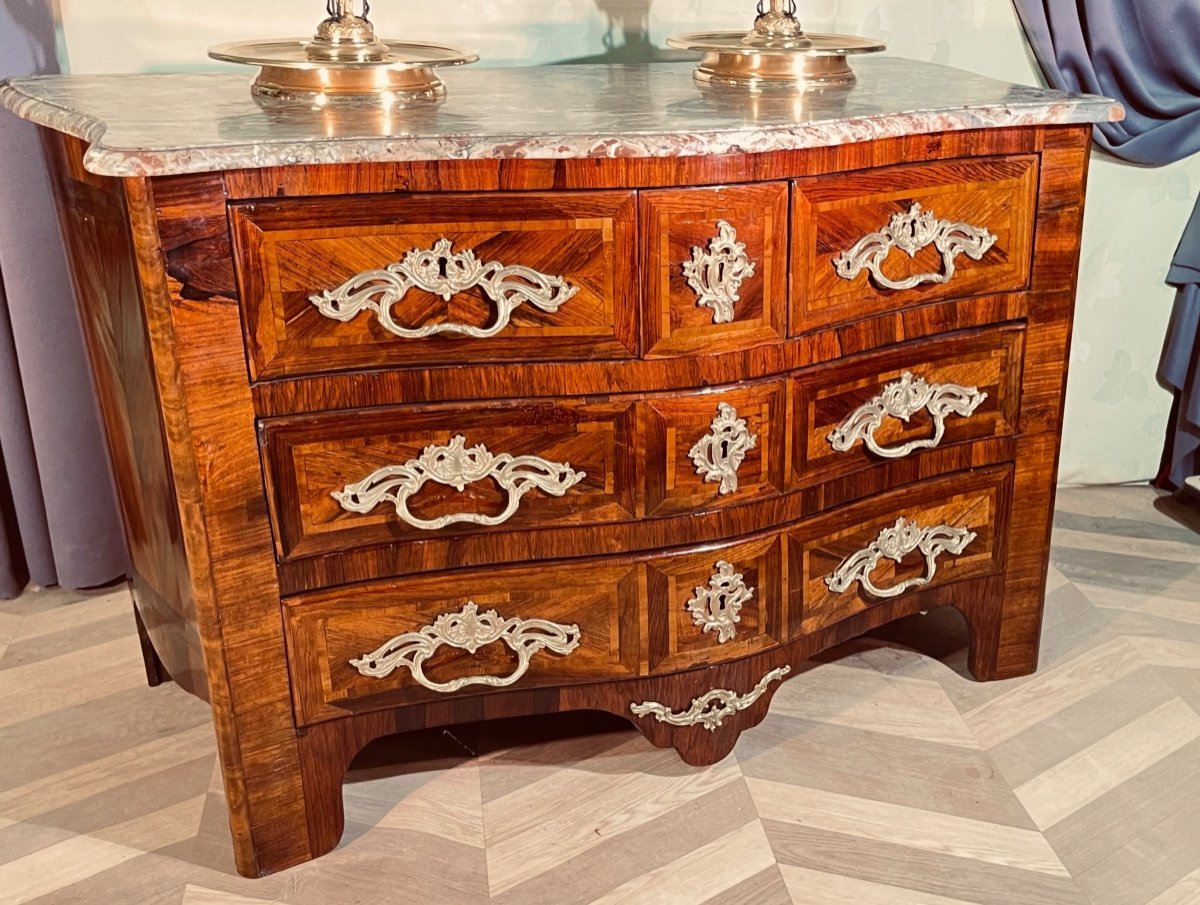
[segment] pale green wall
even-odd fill
[[[1156,472],[1170,400],[1154,378],[1173,295],[1162,280],[1200,183],[1200,160],[1158,170],[1141,170],[1096,154],[1092,171],[1061,478],[1064,482],[1104,482],[1146,479]],[[480,50],[489,65],[507,65],[606,56],[617,59],[654,57],[670,32],[746,24],[754,3],[741,0],[458,0],[418,3],[408,0],[376,0],[373,17],[387,35],[453,41]],[[206,46],[235,38],[309,34],[324,8],[320,0],[255,0],[254,4],[215,0],[141,0],[140,4],[110,0],[60,0],[68,64],[74,72],[137,71],[207,67]],[[802,0],[801,14],[809,30],[839,30],[883,37],[896,55],[947,63],[1023,84],[1038,82],[1009,0]]]

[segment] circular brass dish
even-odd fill
[[[447,47],[391,41],[379,42],[386,50],[374,59],[320,60],[309,55],[310,40],[294,39],[226,44],[212,48],[208,53],[214,59],[260,66],[260,72],[253,85],[254,94],[278,98],[288,97],[307,98],[325,96],[333,100],[360,98],[377,100],[390,93],[396,99],[435,98],[445,95],[444,85],[434,70],[438,67],[461,65],[475,61],[479,57]]]
[[[812,85],[845,85],[854,83],[855,77],[848,60],[849,56],[883,51],[887,46],[877,40],[854,36],[805,33],[795,14],[795,4],[790,0],[771,0],[769,11],[759,4],[759,14],[753,30],[748,33],[731,31],[694,33],[670,37],[667,43],[673,47],[704,54],[694,77],[703,83],[757,90],[776,88],[794,89]]]
[[[355,15],[351,1],[329,0],[330,17],[321,23],[312,38],[266,40],[224,44],[209,49],[209,56],[217,60],[259,66],[260,70],[251,90],[255,96],[275,100],[308,100],[319,106],[329,103],[356,102],[395,104],[442,98],[446,88],[434,70],[440,67],[463,65],[478,60],[478,55],[441,45],[378,39],[367,15],[370,6],[364,6],[362,15]]]

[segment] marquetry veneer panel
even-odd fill
[[[825,326],[934,300],[1025,288],[1030,280],[1039,165],[1036,155],[917,163],[795,181],[792,210],[792,283],[790,293],[790,331],[793,336]],[[996,240],[978,261],[965,252],[954,257],[954,274],[947,282],[924,282],[912,289],[886,288],[866,269],[850,280],[839,274],[834,262],[866,237],[886,231],[895,216],[929,214],[934,220],[958,223],[989,232]],[[883,277],[897,283],[918,275],[948,272],[932,235],[922,235],[919,226],[915,238],[902,228],[892,232],[893,246],[879,267]]]
[[[744,656],[777,646],[785,639],[784,588],[783,582],[785,545],[782,536],[773,535],[734,546],[685,552],[672,557],[650,562],[647,569],[648,640],[651,671],[666,671],[689,668]],[[716,598],[708,611],[699,611],[711,620],[713,610],[728,609],[727,628],[724,639],[719,626],[699,624],[688,604],[694,599],[704,603],[709,598]],[[727,564],[728,579],[723,583],[719,564]],[[720,600],[716,590],[724,590],[727,600]]]
[[[252,375],[259,379],[360,368],[456,362],[625,358],[636,356],[636,287],[629,263],[635,256],[635,197],[632,191],[542,194],[364,196],[255,202],[231,205],[230,215]],[[496,334],[482,338],[445,333],[424,337],[407,337],[386,329],[375,310],[346,310],[346,320],[325,315],[311,299],[327,291],[336,291],[359,276],[375,274],[354,287],[353,296],[372,286],[386,288],[413,274],[383,275],[385,268],[403,263],[412,252],[434,251],[442,240],[450,240],[449,253],[436,256],[425,276],[437,292],[414,285],[390,304],[391,319],[404,331],[453,324],[488,330],[509,319]],[[548,310],[524,298],[508,315],[500,315],[497,294],[520,299],[521,287],[541,288],[525,273],[500,275],[498,291],[490,295],[481,281],[498,271],[473,272],[490,264],[521,268],[566,284]],[[475,262],[458,257],[469,251]]]
[[[842,451],[830,445],[830,431],[909,372],[934,385],[954,385],[982,398],[972,411],[944,415],[944,434],[936,448],[1013,436],[1017,426],[1024,328],[1018,324],[958,333],[847,358],[836,366],[805,369],[789,377],[679,393],[395,407],[266,420],[262,427],[266,483],[279,556],[286,564],[312,557],[339,557],[383,544],[403,550],[413,544],[488,534],[495,562],[517,562],[545,555],[531,550],[527,532],[581,527],[593,534],[556,535],[537,546],[561,556],[587,556],[601,543],[613,552],[653,549],[668,535],[676,545],[698,540],[685,520],[669,531],[653,528],[650,521],[728,511],[728,532],[764,526],[745,506],[778,500],[807,487],[869,469],[888,460],[857,442]],[[873,436],[885,449],[935,436],[928,408],[908,417],[884,416]],[[547,484],[525,487],[505,471],[502,457],[537,460],[517,470],[549,476]],[[397,573],[386,555],[361,578],[384,578]],[[919,471],[923,477],[962,466],[959,458]],[[356,509],[333,496],[353,489],[364,496]],[[618,547],[611,526],[629,523],[628,540]],[[933,451],[919,446],[902,458],[917,464]],[[371,486],[385,486],[389,495],[371,500],[365,495]],[[402,505],[394,498],[410,486]],[[461,488],[451,475],[465,475]]]
[[[826,580],[848,558],[880,541],[881,532],[894,528],[901,519],[921,529],[946,528],[968,530],[976,535],[960,553],[937,554],[932,572],[921,550],[910,550],[898,560],[889,554],[886,542],[877,564],[867,576],[876,589],[886,592],[909,581],[932,580],[912,586],[910,593],[959,580],[995,574],[1004,568],[1007,521],[1012,491],[1012,474],[1010,468],[996,468],[974,474],[958,475],[913,488],[905,488],[841,510],[789,532],[789,616],[793,635],[812,633],[849,618],[891,598],[868,592],[860,581],[843,590],[831,589]]]
[[[755,185],[644,192],[640,194],[644,349],[649,358],[712,353],[780,341],[786,336],[786,300],[788,273],[788,185],[782,181]]]
[[[272,421],[263,426],[270,503],[281,557],[291,558],[383,542],[478,532],[625,520],[635,517],[636,483],[633,439],[636,408],[633,401],[554,400],[403,410],[386,409]],[[349,511],[332,495],[384,471],[392,468],[393,495],[406,485],[416,490],[403,504],[410,521],[402,519],[395,501],[384,499],[365,511]],[[495,526],[455,520],[462,515],[505,518]],[[525,482],[523,475],[550,475],[549,485],[558,493]],[[534,457],[547,465],[513,463],[518,471],[506,473],[503,461]],[[440,470],[463,477],[461,485],[429,477]],[[423,525],[445,518],[452,519],[444,528],[432,529]]]
[[[494,610],[501,619],[541,620],[578,628],[578,646],[565,656],[544,650],[530,656],[527,672],[519,680],[524,687],[626,677],[639,674],[640,634],[638,571],[633,564],[590,564],[543,566],[419,578],[352,589],[340,589],[287,600],[284,609],[295,706],[301,724],[335,717],[359,710],[446,697],[418,683],[406,667],[382,679],[363,675],[349,664],[395,637],[433,625],[440,615],[459,612],[472,601],[481,613]],[[443,644],[422,667],[429,682],[443,684],[467,677],[514,675],[520,664],[512,648],[499,640],[470,651]],[[490,690],[486,685],[467,685],[460,694]]]
[[[533,688],[681,670],[761,653],[794,638],[824,629],[882,602],[858,587],[832,592],[825,582],[847,558],[876,539],[878,532],[902,517],[924,526],[968,529],[976,534],[964,551],[938,554],[931,588],[993,574],[1003,568],[1002,535],[1011,494],[1011,468],[997,468],[939,478],[744,540],[628,557],[425,575],[392,582],[314,592],[285,600],[288,647],[298,719],[303,723],[403,703],[497,690],[488,684],[448,685],[462,679],[517,676],[514,686]],[[577,645],[567,652],[538,648],[523,668],[515,650],[501,638],[468,650],[453,629],[439,624],[439,617],[461,613],[474,602],[475,615],[494,610],[499,620],[547,621],[577,634]],[[404,664],[385,676],[364,675],[357,663],[384,648],[388,641],[403,634],[412,651],[429,646],[429,657],[418,657],[422,678]],[[894,562],[885,557],[869,577],[884,589],[928,571],[919,551]]]
[[[651,397],[645,405],[646,494],[645,509],[648,516],[664,516],[703,509],[708,510],[777,495],[785,491],[786,467],[786,407],[783,381],[776,380],[703,392]],[[707,467],[699,469],[691,453],[695,451],[726,467],[724,479]]]
[[[869,448],[865,440],[868,433],[883,452],[892,453],[914,443],[913,451],[900,458],[920,457],[926,450],[919,445],[937,437],[936,415],[941,408],[943,431],[938,447],[1017,433],[1024,357],[1025,329],[1020,325],[1008,325],[906,344],[868,355],[853,357],[792,381],[793,481],[800,486],[817,483],[867,468],[887,458]],[[850,415],[864,407],[879,412],[878,426],[863,431],[850,448],[835,448],[831,440]],[[945,401],[963,398],[962,389],[986,397],[960,412],[950,411]],[[922,380],[929,390],[940,387],[924,405],[906,405]],[[899,411],[886,410],[899,401]]]

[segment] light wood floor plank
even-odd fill
[[[976,905],[963,899],[945,897],[929,893],[804,868],[786,864],[780,868],[795,905]]]
[[[40,685],[64,690],[84,676],[88,676],[102,669],[121,668],[132,673],[139,664],[140,655],[135,637],[128,635],[87,649],[86,654],[71,652],[0,672],[0,701],[31,693]],[[4,719],[6,724],[15,720]]]
[[[682,806],[660,808],[646,801],[646,811],[654,815],[616,835],[604,836],[601,829],[598,843],[564,862],[543,864],[548,868],[536,877],[491,897],[492,905],[589,905],[592,899],[640,876],[658,869],[735,830],[756,815],[752,800],[744,782],[734,780],[703,796],[690,799]]]
[[[1069,581],[1058,568],[1052,565],[1048,568],[1047,577],[1047,587],[1046,591],[1049,595],[1059,588],[1067,585]]]
[[[822,665],[804,674],[802,687],[795,684],[788,686],[790,694],[777,696],[772,708],[774,712],[819,722],[856,728],[949,745],[975,747],[978,742],[938,683],[931,680],[885,675],[872,670],[854,668],[834,663]]]
[[[149,852],[177,844],[192,838],[197,834],[207,797],[206,792],[168,807],[106,828],[92,833],[94,837],[145,852]]]
[[[703,770],[683,769],[673,750],[644,752],[644,742],[639,738],[632,744],[643,756],[637,773],[590,773],[585,763],[488,803],[484,809],[490,883],[493,896],[556,867],[612,837],[630,831],[666,811],[673,810],[741,778],[735,763],[730,760]]]
[[[772,780],[906,807],[922,809],[1026,829],[1035,829],[1033,822],[991,760],[979,747],[947,746],[878,733],[770,715],[751,737],[744,737],[737,754],[746,777]]]
[[[1072,878],[1021,870],[982,861],[839,833],[797,823],[782,823],[763,818],[764,828],[780,864],[849,877],[885,886],[894,885],[932,896],[976,902],[980,905],[1088,905]]]
[[[133,781],[139,776],[161,770],[196,757],[197,753],[213,746],[212,729],[208,726],[199,726],[174,735],[154,740],[100,760],[11,789],[0,792],[0,813],[13,820],[27,820],[65,805]]]
[[[1017,795],[1040,828],[1047,829],[1200,736],[1200,717],[1185,703],[1175,698],[1103,738],[1015,789]]]
[[[1200,740],[1196,740],[1158,761],[1045,831],[1046,835],[1080,887],[1095,905],[1127,905],[1148,900],[1176,879],[1183,877],[1200,865],[1200,834],[1197,821],[1196,790],[1200,788]]]
[[[133,625],[133,605],[127,590],[124,586],[108,594],[71,601],[67,604],[33,614],[26,618],[20,627],[19,638],[23,641],[72,629],[78,629],[122,615],[129,619],[131,629]]]
[[[731,887],[697,902],[696,905],[793,905],[793,900],[788,890],[778,864],[773,863],[772,866]]]
[[[742,826],[666,865],[625,883],[593,901],[590,905],[671,905],[684,902],[699,902],[735,885],[775,864],[770,844],[759,821],[755,818]]]
[[[1103,608],[1143,613],[1190,624],[1200,624],[1200,609],[1196,599],[1200,592],[1195,586],[1187,596],[1165,596],[1159,593],[1134,593],[1124,589],[1111,588],[1076,581],[1076,586],[1096,605]]]
[[[1127,639],[1132,648],[1147,662],[1156,666],[1200,670],[1200,645],[1169,638],[1142,636],[1132,636]]]
[[[88,836],[77,836],[73,838],[0,866],[0,905],[20,905],[38,897],[50,894],[143,854],[141,851]]]
[[[20,627],[27,617],[19,613],[0,613],[0,648],[12,642],[18,635]]]
[[[477,764],[467,763],[441,774],[408,795],[385,815],[377,825],[382,827],[423,832],[482,848],[485,846],[480,783],[480,770]]]
[[[181,905],[276,905],[279,899],[260,899],[238,894],[223,892],[189,884],[185,888]]]
[[[750,778],[748,784],[758,812],[763,819],[795,824],[872,840],[1063,877],[1070,876],[1050,845],[1039,832],[992,824],[982,821],[781,783]]]
[[[1195,905],[1200,902],[1200,866],[1153,898],[1147,905]]]
[[[0,671],[0,728],[38,717],[72,705],[91,702],[120,690],[145,684],[145,673],[139,662],[140,654],[135,637],[126,636],[100,645]]]
[[[1125,638],[1115,638],[1087,650],[1074,658],[1017,683],[964,715],[967,723],[985,749],[997,745],[1036,724],[1046,716],[1095,693],[1115,680],[1143,666],[1145,662]]]
[[[1060,547],[1106,552],[1155,560],[1163,560],[1174,564],[1185,563],[1200,565],[1200,543],[1152,538],[1137,538],[1055,528],[1053,535],[1053,543]]]
[[[988,750],[988,755],[1013,787],[1022,785],[1159,706],[1182,696],[1154,667],[1146,666],[1117,680],[1094,694],[1055,713],[1048,713],[1045,719],[1020,734]]]

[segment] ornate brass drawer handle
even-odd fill
[[[719,482],[718,495],[727,495],[736,491],[738,487],[738,471],[748,451],[756,448],[758,436],[750,433],[745,419],[739,418],[735,408],[722,402],[718,407],[718,414],[711,424],[710,432],[695,443],[689,453],[698,473],[704,477],[705,484]]]
[[[733,322],[735,315],[734,306],[740,299],[739,291],[743,282],[754,275],[756,267],[746,254],[746,245],[737,240],[736,229],[726,221],[720,219],[717,223],[718,235],[711,240],[707,249],[695,246],[692,250],[692,260],[684,263],[684,274],[690,287],[698,296],[697,307],[709,307],[713,312],[713,322],[719,324]]]
[[[439,693],[452,693],[471,685],[502,687],[514,684],[527,672],[532,656],[544,650],[564,656],[577,650],[582,636],[578,625],[563,625],[540,619],[503,618],[493,609],[479,614],[477,603],[470,601],[458,612],[441,615],[433,623],[416,631],[396,636],[375,650],[349,662],[362,676],[384,679],[400,668],[408,669],[415,681],[426,688]],[[467,676],[443,683],[434,682],[424,674],[423,666],[441,647],[448,646],[474,654],[480,647],[502,640],[518,657],[518,666],[509,676]]]
[[[707,587],[696,586],[686,606],[694,621],[706,634],[713,631],[718,632],[718,643],[722,644],[736,637],[736,625],[740,620],[740,612],[746,602],[752,599],[754,591],[745,584],[743,575],[737,572],[732,564],[723,560],[716,563],[716,570],[710,578]]]
[[[693,700],[688,710],[676,713],[661,703],[649,702],[631,705],[631,710],[638,718],[653,715],[657,721],[680,727],[700,725],[712,732],[721,726],[726,717],[749,708],[762,697],[773,682],[779,681],[791,671],[791,667],[786,665],[769,671],[749,694],[743,695],[724,689],[715,689]]]
[[[927,586],[937,575],[937,560],[944,552],[959,556],[978,535],[968,529],[942,525],[924,528],[902,517],[893,526],[882,530],[877,539],[866,548],[848,557],[835,571],[825,578],[825,584],[833,593],[842,593],[848,590],[857,582],[866,593],[877,598],[894,598],[912,589]],[[872,582],[871,574],[885,558],[898,563],[907,555],[918,550],[925,556],[927,575],[907,580],[891,588],[881,589]]]
[[[906,370],[899,381],[886,385],[880,394],[857,409],[827,436],[828,441],[836,452],[848,452],[859,439],[876,455],[886,458],[903,458],[918,450],[938,447],[944,437],[946,418],[952,413],[964,417],[970,417],[989,396],[975,387],[965,387],[953,384],[930,384]],[[874,435],[888,416],[907,422],[922,409],[927,410],[934,423],[934,437],[927,439],[915,440],[893,448],[880,446]]]
[[[865,268],[879,287],[895,290],[909,290],[926,283],[943,284],[950,282],[955,274],[955,259],[964,253],[977,262],[996,244],[997,237],[986,229],[961,222],[938,219],[932,211],[923,211],[920,203],[914,203],[907,213],[896,213],[886,227],[863,238],[850,249],[837,256],[833,263],[839,277],[853,281]],[[942,254],[943,272],[918,274],[899,281],[892,280],[883,274],[881,267],[895,247],[912,257],[931,244]]]
[[[516,513],[525,494],[535,487],[555,497],[560,497],[586,477],[586,473],[572,469],[568,463],[556,463],[534,456],[493,455],[483,444],[467,449],[464,436],[458,435],[446,446],[433,445],[426,447],[421,456],[402,464],[379,469],[363,480],[331,494],[347,512],[366,513],[383,501],[391,502],[402,521],[417,529],[431,531],[459,523],[495,526],[504,523]],[[408,510],[408,501],[430,481],[463,491],[466,485],[489,478],[507,493],[507,505],[500,514],[492,516],[469,513],[452,514],[429,520],[420,519]]]
[[[526,302],[551,315],[580,290],[560,276],[549,276],[523,266],[509,266],[497,262],[481,263],[470,249],[454,254],[450,239],[443,238],[430,250],[414,249],[400,262],[355,276],[337,288],[310,296],[310,300],[325,317],[344,322],[350,321],[364,310],[374,311],[383,327],[392,334],[405,339],[419,339],[441,334],[453,334],[479,339],[494,337],[509,325],[513,311]],[[453,322],[430,324],[417,328],[407,328],[393,320],[392,309],[413,287],[437,295],[448,301],[457,294],[480,286],[496,307],[495,323],[485,328]]]

